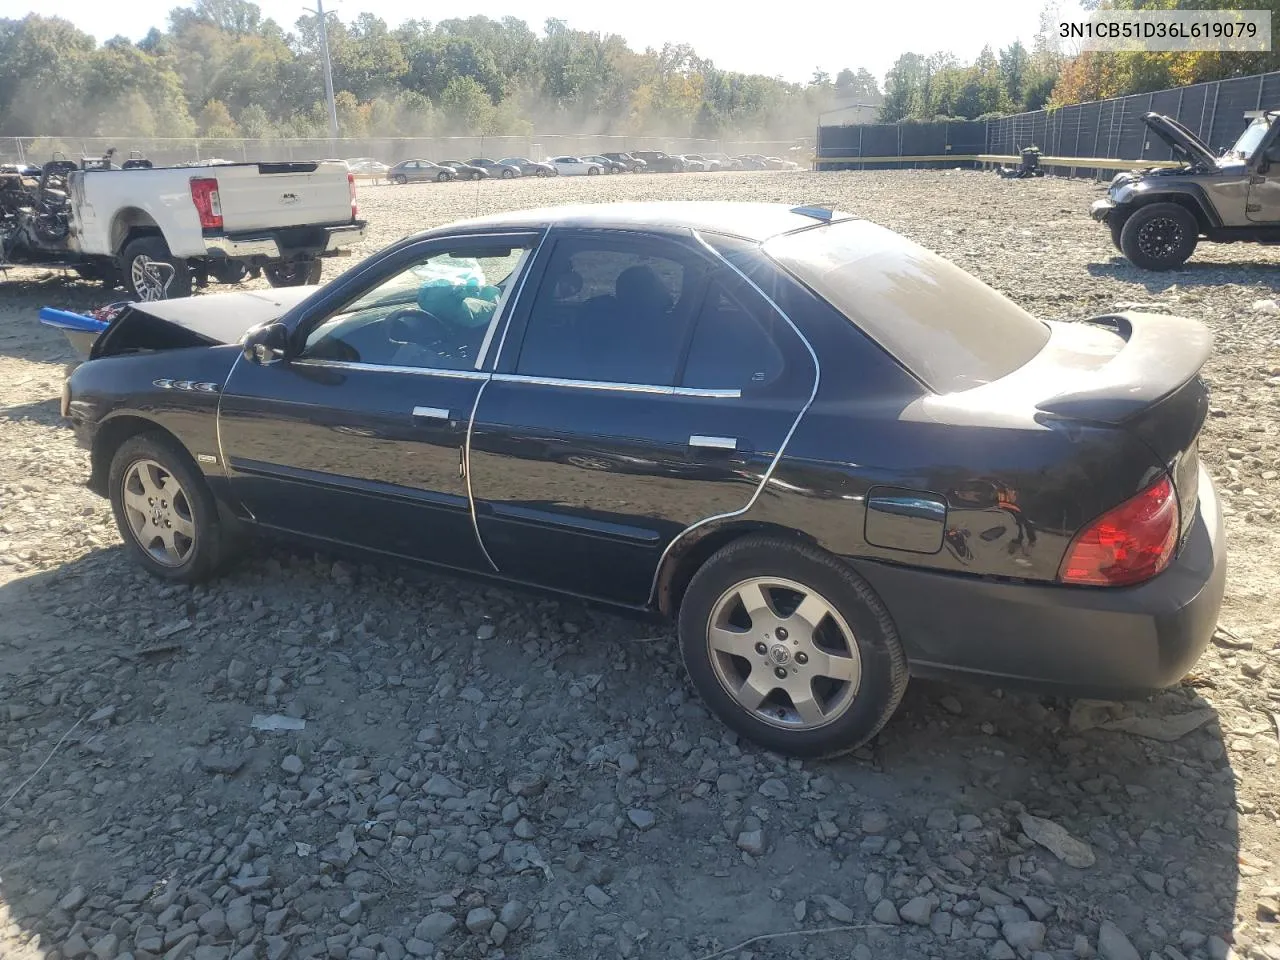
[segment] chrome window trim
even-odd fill
[[[299,365],[335,369],[402,374],[472,380],[488,380],[489,374],[471,369],[458,369],[385,365],[372,363],[306,358],[308,359],[293,359],[290,363]]]
[[[517,303],[522,295],[529,276],[551,231],[548,227],[543,232],[529,259],[529,267],[522,276],[515,292],[511,299],[513,306]],[[505,325],[494,355],[493,369],[496,369],[500,361],[502,353],[511,326],[510,317]]]
[[[515,301],[518,295],[509,296],[508,291],[504,290],[493,317],[486,331],[473,368],[481,371],[494,335],[502,323],[510,305]],[[522,289],[524,276],[532,264],[533,254],[541,244],[540,239],[537,245],[523,248],[518,262],[512,273],[519,278],[516,289]]]
[[[649,604],[653,605],[657,598],[658,581],[666,561],[675,545],[693,531],[714,521],[732,518],[746,513],[754,506],[779,464],[792,437],[816,398],[821,380],[821,372],[819,360],[811,344],[788,315],[765,291],[732,262],[707,242],[700,231],[694,230],[693,234],[696,240],[716,259],[723,263],[760,295],[783,319],[806,348],[814,365],[814,377],[811,393],[789,429],[751,497],[744,506],[736,510],[703,518],[688,526],[665,547],[655,568],[649,596]]]
[[[517,374],[498,373],[493,375],[492,379],[503,382],[571,388],[599,391],[716,399],[737,399],[741,397],[741,389],[695,388],[621,382],[596,381]]]

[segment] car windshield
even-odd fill
[[[1041,350],[1049,336],[1049,328],[1005,297],[945,259],[884,228],[862,220],[848,220],[776,236],[762,246],[766,255],[825,299],[937,393],[952,393],[996,380],[1021,367]]]
[[[1225,157],[1236,159],[1247,160],[1251,158],[1266,135],[1269,129],[1269,124],[1261,119],[1250,124],[1241,135],[1234,145],[1226,152]]]

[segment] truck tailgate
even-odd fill
[[[264,162],[211,167],[207,175],[217,179],[224,229],[229,234],[261,229],[336,223],[352,220],[352,202],[346,165],[332,162],[295,162],[273,163]]]

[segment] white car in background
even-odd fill
[[[553,166],[560,175],[598,175],[604,172],[601,164],[573,156],[561,156],[545,161]]]
[[[345,161],[350,171],[358,175],[379,178],[384,178],[390,169],[388,165],[373,158],[363,157],[365,158],[350,158]]]

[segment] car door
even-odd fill
[[[1276,224],[1280,222],[1280,124],[1273,124],[1272,128],[1259,146],[1255,157],[1250,161],[1248,198],[1246,206],[1246,216],[1251,222]]]
[[[222,454],[234,494],[258,524],[292,534],[463,568],[487,566],[475,535],[463,466],[468,421],[487,374],[481,371],[509,291],[525,268],[536,236],[521,234],[420,242],[397,249],[325,297],[301,318],[291,335],[291,351],[283,360],[261,363],[242,357],[235,366],[222,395],[218,423]]]
[[[799,337],[765,300],[730,269],[690,241],[614,231],[567,231],[546,244],[513,316],[494,376],[482,392],[473,422],[468,461],[479,534],[498,571],[512,579],[629,605],[645,605],[663,551],[685,529],[698,521],[747,508],[812,390],[816,370]]]

